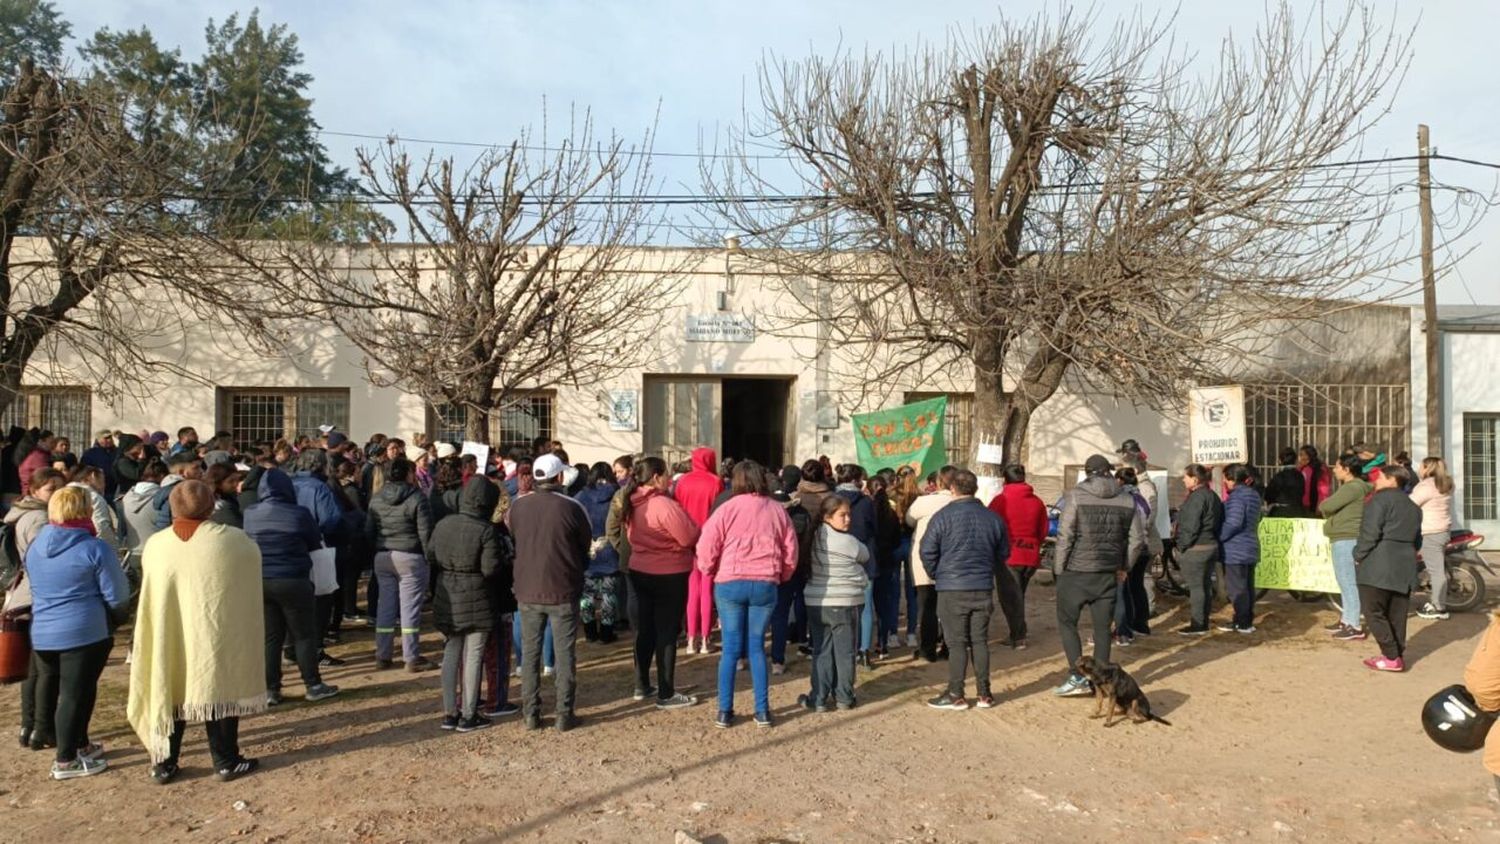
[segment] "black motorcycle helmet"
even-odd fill
[[[1440,746],[1454,752],[1471,752],[1481,748],[1495,719],[1495,715],[1481,710],[1468,690],[1463,685],[1452,685],[1433,695],[1423,706],[1421,718],[1424,729],[1429,737]]]

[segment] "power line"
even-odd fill
[[[407,137],[394,132],[383,134],[365,133],[318,129],[317,133],[322,135],[381,141],[391,141],[440,146],[451,146],[488,149],[512,147],[513,142],[486,142]],[[799,161],[799,157],[789,153],[725,153],[662,151],[653,150],[639,150],[639,154],[649,157],[767,160]],[[1406,155],[1380,158],[1361,159],[1313,164],[1299,169],[1318,169],[1420,161],[1423,155]],[[1425,157],[1431,161],[1445,161],[1500,170],[1500,163],[1436,153],[1431,153]],[[584,151],[575,147],[556,147],[541,145],[515,144],[521,150],[551,153]],[[1285,168],[1250,168],[1241,173],[1270,172]]]

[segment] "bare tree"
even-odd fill
[[[1382,166],[1356,164],[1368,127],[1383,114],[1408,59],[1405,38],[1382,27],[1362,5],[1352,5],[1335,15],[1298,22],[1285,6],[1273,9],[1252,43],[1225,43],[1214,65],[1183,55],[1170,41],[1171,21],[1131,21],[1100,32],[1094,20],[1071,15],[999,24],[951,35],[946,44],[898,56],[860,55],[768,61],[759,76],[764,116],[728,137],[730,154],[703,165],[708,192],[722,197],[712,217],[742,235],[747,257],[784,277],[790,305],[779,313],[779,331],[818,333],[822,352],[858,361],[860,399],[904,385],[917,390],[955,371],[971,376],[975,396],[973,430],[1003,444],[1005,460],[1022,459],[1031,415],[1068,380],[1138,401],[1178,407],[1184,386],[1219,377],[1270,347],[1271,335],[1326,311],[1330,298],[1367,294],[1407,255],[1386,220],[1394,212],[1394,180]]]
[[[508,147],[487,150],[465,168],[449,158],[414,159],[394,142],[359,155],[359,174],[372,201],[390,209],[413,243],[371,241],[347,248],[320,243],[229,244],[275,293],[251,309],[277,317],[260,323],[272,337],[283,336],[285,320],[316,319],[329,322],[363,352],[371,380],[384,386],[399,385],[433,403],[464,407],[466,438],[488,442],[488,416],[538,390],[562,385],[589,386],[645,365],[657,354],[655,345],[629,328],[653,323],[673,304],[680,281],[661,253],[638,250],[635,245],[650,242],[658,225],[643,197],[650,192],[649,133],[638,148],[615,138],[597,142],[586,114],[556,147],[548,147],[545,132],[536,147],[528,134]]]
[[[214,315],[226,301],[216,286],[203,283],[213,256],[199,236],[207,224],[200,207],[185,200],[180,151],[166,141],[146,142],[131,134],[123,105],[107,89],[54,76],[26,62],[5,95],[0,133],[0,414],[17,398],[29,366],[38,366],[55,382],[84,383],[109,402],[148,392],[153,377],[203,379],[182,350],[184,324]]]

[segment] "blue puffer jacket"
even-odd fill
[[[1222,547],[1222,558],[1225,565],[1256,565],[1259,561],[1260,553],[1258,537],[1258,525],[1261,518],[1262,501],[1258,493],[1250,486],[1236,486],[1230,493],[1224,505],[1224,516],[1218,537]]]
[[[938,591],[988,591],[995,588],[994,574],[1008,561],[1010,552],[1007,529],[1004,522],[975,497],[969,496],[956,499],[933,515],[929,521],[919,549],[920,561]]]
[[[334,495],[326,480],[310,472],[298,472],[291,476],[297,503],[312,514],[325,542],[330,546],[340,544],[344,541],[344,524],[343,514]]]
[[[268,469],[261,477],[258,490],[259,501],[244,512],[244,531],[260,548],[262,559],[263,578],[309,578],[312,563],[310,553],[322,545],[322,535],[311,513],[298,504],[292,480],[279,469]]]
[[[607,518],[612,500],[618,489],[614,484],[601,484],[582,489],[575,498],[583,507],[588,516],[594,541],[591,546],[590,560],[585,572],[587,576],[613,575],[619,572],[619,554],[609,543],[600,541],[604,534]]]

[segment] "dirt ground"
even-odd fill
[[[928,709],[922,701],[940,689],[947,667],[896,658],[859,677],[859,709],[819,715],[798,710],[794,698],[806,689],[808,662],[798,659],[772,686],[775,729],[712,727],[715,655],[679,657],[679,679],[710,699],[693,709],[666,713],[633,701],[628,639],[609,647],[580,642],[580,730],[525,733],[516,718],[466,736],[439,731],[438,677],[374,671],[370,632],[357,631],[334,651],[351,662],[324,675],[344,693],[319,705],[298,701],[242,724],[244,751],[263,760],[262,772],[228,785],[211,778],[201,728],[190,728],[180,780],[165,788],[149,781],[147,759],[123,719],[126,669],[121,642],[105,675],[93,736],[108,745],[109,772],[60,784],[46,779],[50,754],[0,744],[0,840],[54,840],[61,829],[103,841],[672,841],[678,829],[710,842],[802,841],[1500,841],[1500,814],[1478,754],[1456,756],[1431,744],[1419,727],[1419,706],[1434,690],[1458,680],[1486,616],[1470,613],[1442,623],[1412,619],[1408,674],[1373,674],[1359,665],[1374,643],[1335,643],[1319,629],[1334,617],[1325,606],[1298,604],[1277,592],[1262,604],[1261,632],[1184,641],[1170,632],[1183,621],[1180,602],[1165,600],[1155,636],[1116,652],[1172,726],[1121,724],[1109,729],[1087,717],[1093,701],[1051,697],[1063,669],[1049,586],[1031,594],[1032,647],[1018,652],[994,646],[993,672],[999,707],[962,713]],[[15,687],[0,694],[0,719],[18,723]],[[748,676],[741,674],[738,711],[749,711]]]

